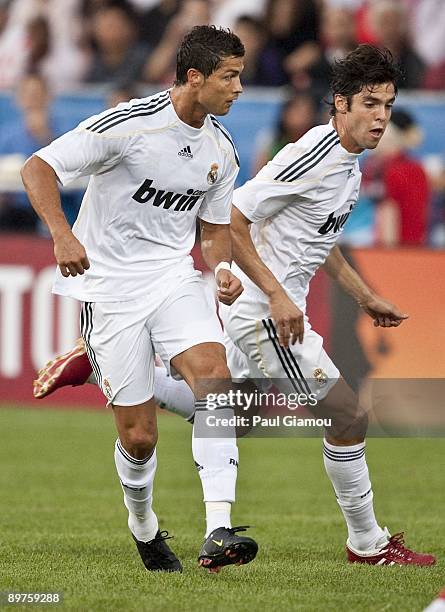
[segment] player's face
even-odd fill
[[[349,108],[345,107],[345,111],[343,115],[342,127],[344,132],[341,136],[343,146],[351,152],[358,153],[366,149],[374,149],[378,144],[385,130],[390,119],[392,106],[395,100],[395,91],[393,83],[385,83],[370,87],[366,86],[358,93],[353,96]],[[345,101],[339,100],[340,103]]]
[[[199,102],[206,112],[216,115],[226,115],[229,111],[233,103],[243,91],[240,80],[240,75],[244,67],[243,58],[235,57],[230,57],[223,60],[218,68],[208,78],[204,80],[199,92]]]

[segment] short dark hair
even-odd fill
[[[350,107],[352,96],[360,92],[364,86],[372,90],[373,86],[385,83],[393,83],[396,96],[398,89],[398,83],[401,78],[401,71],[388,48],[379,48],[370,44],[361,44],[343,59],[335,61],[332,67],[330,86],[333,97],[337,94],[347,97],[348,107]],[[334,100],[329,103],[331,116],[336,113]]]
[[[243,57],[245,53],[245,49],[239,37],[228,29],[218,28],[213,25],[203,25],[199,26],[195,26],[184,38],[177,52],[177,60],[175,85],[181,85],[187,83],[187,73],[190,68],[194,68],[200,71],[206,78],[212,74],[219,66],[224,59],[230,57]]]

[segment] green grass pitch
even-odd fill
[[[345,527],[323,466],[319,439],[245,439],[240,441],[240,469],[238,483],[238,502],[232,512],[234,524],[249,524],[255,527],[248,532],[258,540],[260,548],[256,561],[242,568],[226,568],[218,575],[209,575],[195,564],[204,529],[204,516],[199,479],[190,454],[190,426],[178,417],[166,415],[159,416],[160,435],[154,506],[162,528],[175,535],[172,547],[184,563],[183,575],[150,574],[144,569],[126,527],[126,514],[113,462],[114,426],[109,412],[49,411],[43,407],[39,410],[0,407],[0,502],[0,591],[31,592],[64,591],[64,602],[58,609],[90,611],[199,611],[218,610],[245,611],[260,608],[276,611],[420,611],[445,584],[445,514],[444,509],[445,439],[370,439],[367,454],[372,477],[377,517],[394,532],[405,530],[409,546],[437,554],[439,561],[434,568],[369,567],[346,564],[344,551]]]

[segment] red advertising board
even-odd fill
[[[445,285],[442,280],[445,263],[445,253],[419,249],[389,250],[352,250],[353,264],[370,284],[385,297],[410,314],[410,319],[399,328],[388,330],[373,327],[369,317],[360,311],[355,321],[343,302],[339,302],[325,276],[320,274],[312,281],[308,309],[312,327],[325,338],[325,347],[346,375],[357,367],[359,350],[369,365],[362,374],[382,378],[400,377],[445,378],[444,361],[440,357],[445,340],[445,321],[443,311],[445,299]],[[51,240],[39,237],[3,235],[1,239],[0,260],[0,402],[19,402],[39,406],[49,403],[54,405],[103,406],[105,402],[97,388],[90,385],[62,389],[42,402],[32,399],[32,382],[38,369],[55,355],[72,347],[79,334],[78,303],[74,300],[53,295],[51,289],[55,267]],[[205,270],[199,247],[195,247],[193,254],[197,269]],[[382,353],[382,342],[386,348]],[[209,272],[209,281],[213,282]]]
[[[76,300],[53,295],[51,289],[55,268],[52,244],[48,239],[29,236],[9,236],[5,235],[1,237],[0,263],[0,402],[24,402],[42,406],[42,400],[34,400],[32,394],[32,383],[38,369],[50,359],[72,347],[79,334],[79,306]],[[93,385],[86,385],[81,388],[65,388],[45,399],[44,403],[63,405],[94,405],[101,406],[105,403],[102,394]],[[199,249],[194,249],[195,265],[202,270],[203,264]]]

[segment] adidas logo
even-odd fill
[[[178,152],[178,156],[193,158],[193,155],[189,146],[188,145],[182,149]]]

